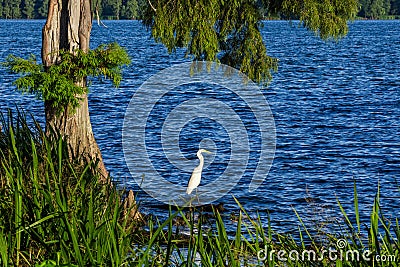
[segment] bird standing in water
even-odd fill
[[[204,159],[202,153],[207,153],[211,154],[211,152],[204,149],[199,149],[197,153],[197,157],[199,158],[200,162],[200,163],[193,171],[187,187],[186,193],[190,195],[195,188],[197,194],[197,188],[199,185],[201,181],[201,176],[204,163]]]

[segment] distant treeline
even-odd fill
[[[146,3],[146,0],[93,0],[92,3],[93,7],[92,7],[94,18],[98,15],[103,19],[140,19]],[[43,19],[47,17],[49,0],[0,0],[0,18],[5,19]]]
[[[94,17],[98,16],[103,19],[140,19],[147,3],[147,0],[93,0],[92,3],[93,7]],[[49,0],[0,0],[0,18],[7,19],[42,19],[47,17],[48,7]],[[391,16],[400,15],[400,0],[359,0],[360,6],[359,17],[371,19],[387,18]],[[267,15],[279,18],[279,14],[269,14],[266,12]]]
[[[360,11],[358,15],[361,17],[372,19],[376,19],[383,18],[390,16],[400,15],[400,0],[359,0],[361,7]]]

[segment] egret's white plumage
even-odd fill
[[[193,171],[190,180],[189,180],[186,192],[187,194],[191,194],[192,191],[198,187],[201,181],[201,176],[204,163],[204,159],[202,153],[212,153],[204,149],[199,149],[197,153],[197,157],[199,158],[200,162],[200,163]]]

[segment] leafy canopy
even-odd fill
[[[127,52],[116,43],[112,43],[107,45],[101,45],[97,48],[86,53],[80,50],[78,50],[73,53],[63,50],[59,51],[59,62],[47,68],[42,65],[37,63],[34,54],[27,59],[20,58],[13,55],[9,55],[4,65],[12,72],[23,75],[14,82],[18,90],[35,94],[40,99],[50,102],[53,108],[59,113],[64,111],[66,107],[71,106],[75,110],[80,104],[80,100],[79,96],[88,93],[88,89],[82,82],[87,76],[98,77],[104,77],[112,80],[114,86],[119,86],[122,76],[122,66],[130,64],[130,60]]]
[[[354,18],[358,10],[358,0],[352,0],[233,0],[191,0],[187,1],[175,0],[149,0],[149,4],[144,16],[144,24],[149,27],[155,40],[162,43],[172,52],[179,47],[187,48],[186,56],[190,55],[196,60],[217,61],[234,67],[247,74],[249,78],[257,82],[267,82],[272,78],[271,71],[277,69],[277,59],[268,56],[265,45],[260,32],[264,11],[282,14],[289,18],[299,18],[301,24],[324,39],[334,38],[338,39],[347,33],[347,20]]]

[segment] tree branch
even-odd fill
[[[154,10],[155,13],[156,11],[156,7],[155,9],[151,2],[152,1],[148,0],[148,2],[153,10]]]

